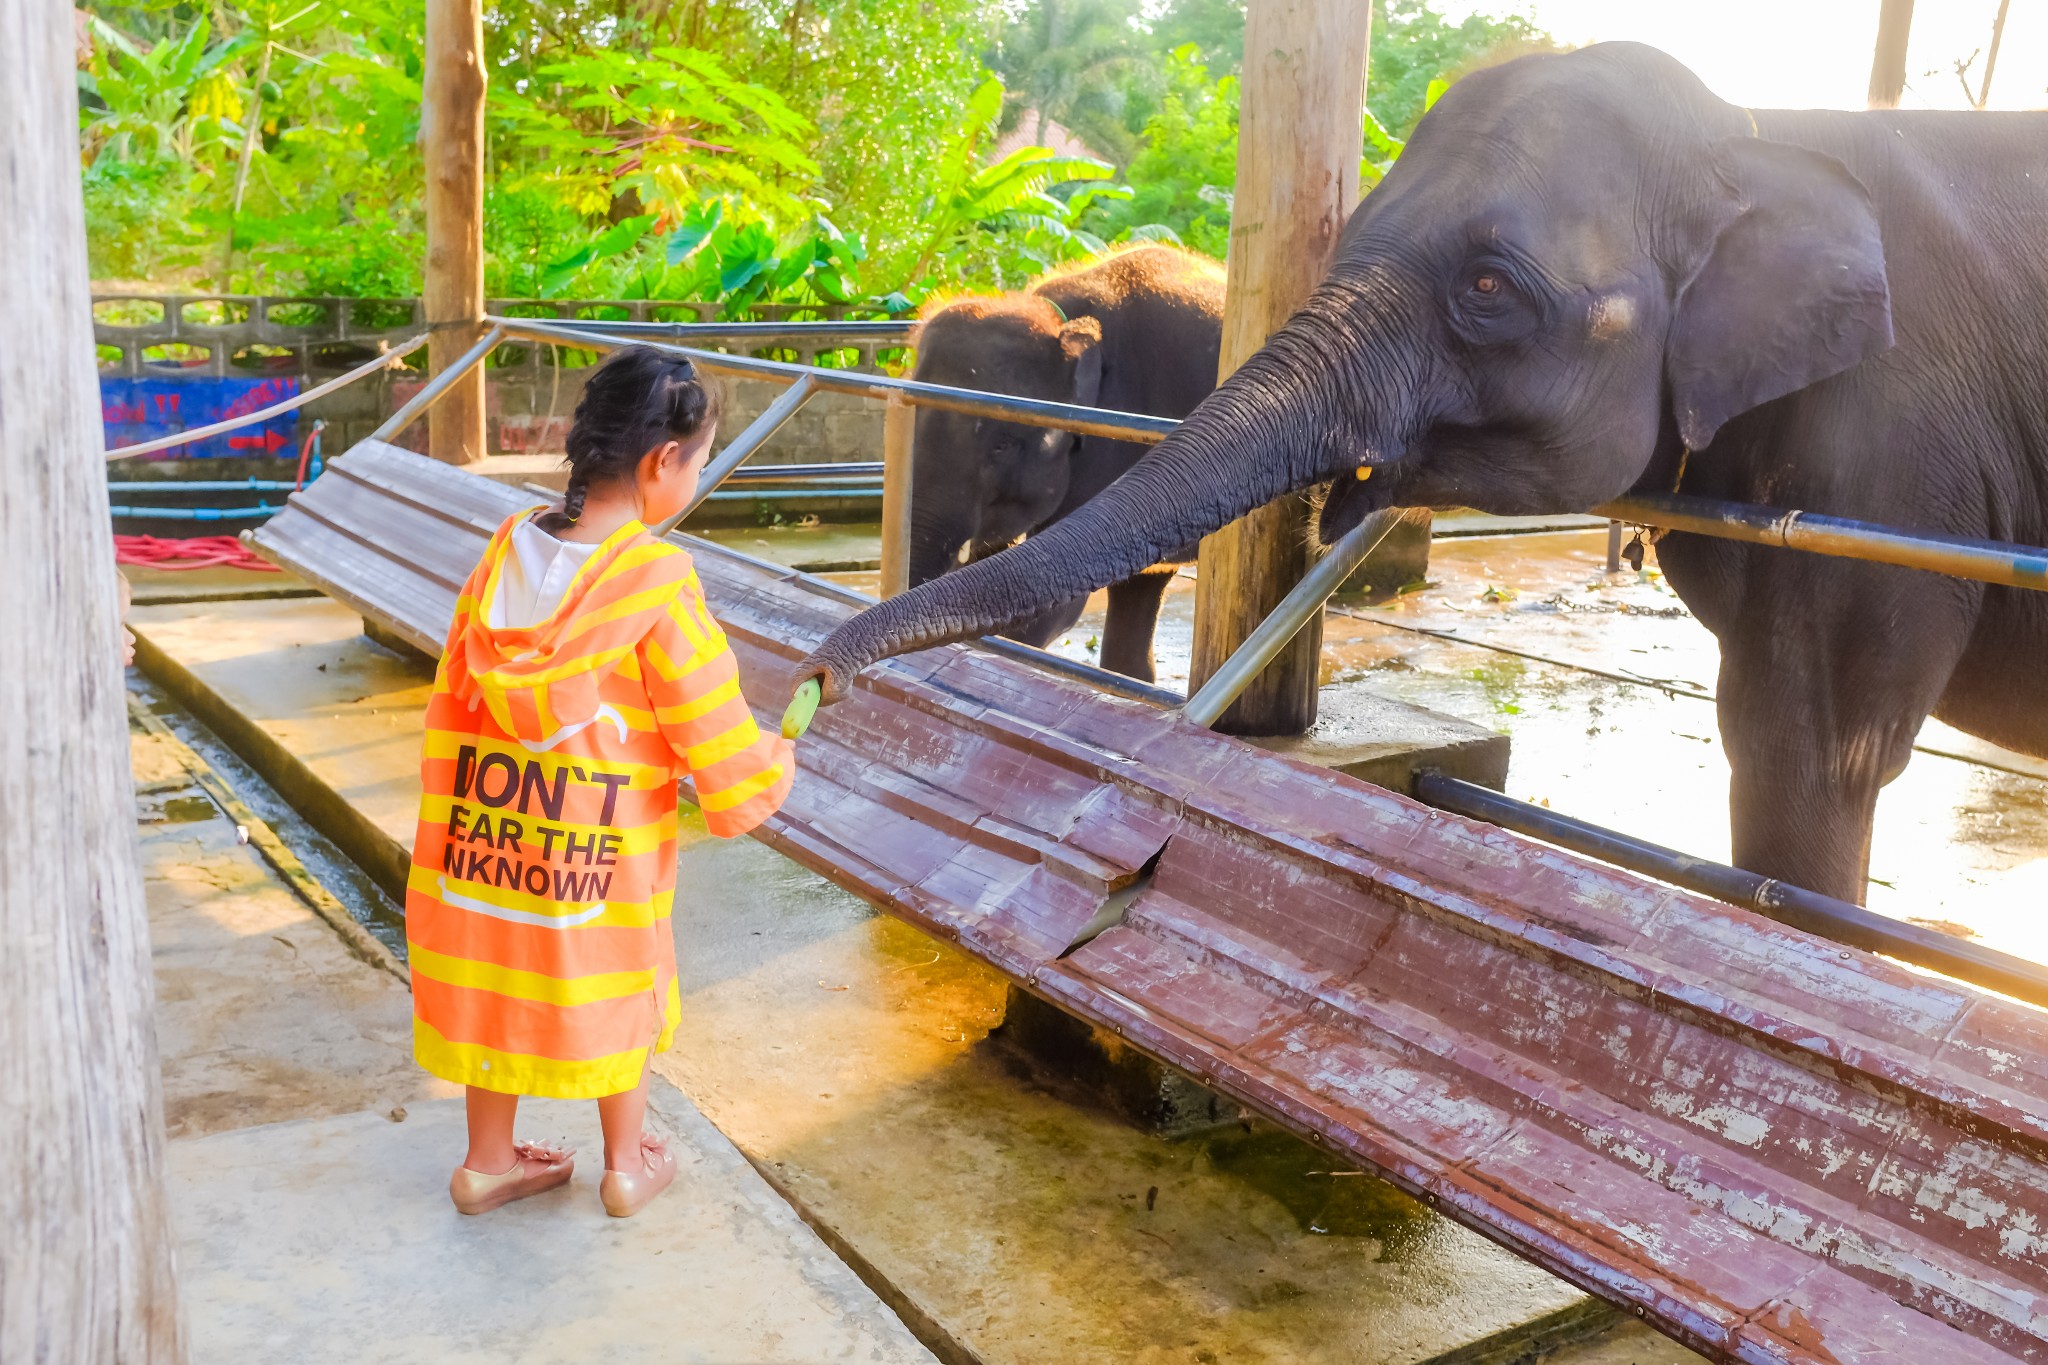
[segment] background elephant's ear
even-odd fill
[[[1101,325],[1098,319],[1084,316],[1068,320],[1063,324],[1059,336],[1062,352],[1074,369],[1073,402],[1083,406],[1096,406],[1101,388],[1103,363]]]
[[[1889,293],[1879,226],[1864,186],[1838,160],[1802,148],[1751,138],[1734,138],[1716,146],[1716,170],[1735,196],[1734,208],[1712,240],[1704,264],[1680,295],[1667,346],[1666,369],[1681,437],[1690,450],[1706,448],[1727,419],[1836,374],[1893,345]]]

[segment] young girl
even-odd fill
[[[716,429],[717,399],[686,362],[644,347],[618,351],[589,377],[566,444],[571,471],[562,512],[517,514],[500,527],[461,593],[427,713],[423,801],[407,895],[407,933],[414,990],[416,1058],[430,1073],[467,1087],[468,1152],[450,1180],[450,1197],[462,1213],[480,1213],[569,1181],[573,1151],[513,1138],[519,1095],[597,1099],[606,1153],[600,1196],[612,1216],[631,1216],[673,1180],[675,1158],[643,1129],[649,1057],[668,1046],[680,1014],[669,913],[676,870],[677,779],[688,774],[711,834],[731,838],[756,826],[782,804],[795,773],[791,741],[761,734],[739,690],[735,660],[707,607],[689,555],[645,529],[683,509],[694,491]]]

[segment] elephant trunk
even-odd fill
[[[908,582],[913,587],[934,580],[955,567],[960,546],[972,539],[972,527],[961,524],[970,519],[973,509],[971,504],[963,512],[956,505],[974,496],[970,490],[948,490],[957,496],[947,497],[920,489],[914,494],[909,540]]]
[[[881,658],[1004,630],[1061,601],[1122,581],[1282,494],[1399,457],[1411,428],[1416,366],[1382,291],[1375,308],[1361,308],[1362,283],[1333,275],[1290,322],[1193,412],[1172,435],[1103,492],[1063,520],[1007,550],[923,584],[843,622],[801,665],[798,676],[820,676],[827,700],[841,698],[860,669]],[[1360,316],[1382,320],[1361,326]]]

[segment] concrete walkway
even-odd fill
[[[674,1049],[655,1064],[839,1246],[851,1247],[939,1342],[993,1365],[1063,1365],[1070,1361],[1421,1364],[1584,1302],[1581,1293],[1364,1174],[1332,1175],[1328,1154],[1261,1124],[1235,1124],[1171,1142],[1140,1131],[990,1037],[1006,1008],[1003,979],[963,954],[873,910],[753,840],[713,841],[687,816],[680,832],[676,936],[684,1015]],[[429,685],[424,672],[362,638],[359,619],[335,602],[315,599],[146,608],[135,627],[391,840],[409,838],[416,818],[419,723]]]
[[[170,736],[139,729],[133,738],[142,855],[151,915],[180,1272],[194,1361],[393,1362],[928,1362],[934,1359],[672,1084],[656,1080],[655,1124],[670,1135],[683,1169],[675,1186],[634,1220],[608,1219],[595,1196],[601,1160],[594,1105],[530,1101],[520,1130],[538,1137],[567,1136],[584,1154],[570,1187],[475,1219],[458,1216],[446,1200],[445,1181],[464,1144],[461,1099],[410,1064],[408,994],[398,975],[356,956],[283,877],[257,857],[266,833],[245,809],[224,809],[199,781],[192,754]]]

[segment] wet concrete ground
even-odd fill
[[[460,1092],[412,1064],[410,1002],[397,973],[355,954],[306,902],[307,888],[258,858],[271,833],[248,809],[219,803],[217,775],[175,739],[140,722],[131,731],[140,852],[148,905],[181,1298],[194,1362],[451,1363],[858,1361],[926,1365],[934,1359],[672,1085],[654,1088],[654,1126],[669,1135],[681,1169],[674,1187],[630,1222],[607,1218],[595,1197],[601,1149],[593,1104],[532,1101],[521,1107],[523,1134],[571,1135],[583,1154],[570,1186],[475,1219],[456,1214],[444,1190],[465,1143]]]

